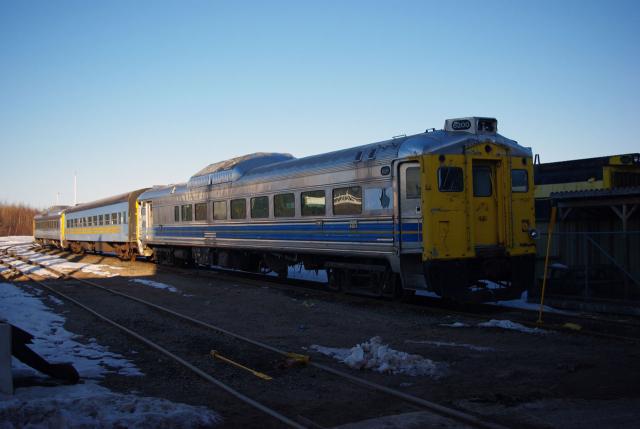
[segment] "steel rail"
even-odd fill
[[[640,337],[632,337],[584,329],[576,330],[570,329],[559,323],[548,323],[541,325],[528,320],[518,319],[511,319],[516,322],[526,326],[552,331],[558,331],[575,335],[583,335],[628,342],[640,342]],[[250,286],[262,286],[264,282],[289,289],[290,283],[286,283],[275,277],[270,277],[258,274],[224,269],[214,269],[220,274],[217,278],[223,277],[227,279],[237,281]],[[609,323],[634,328],[640,328],[639,326],[621,321],[602,319],[587,316],[559,315],[554,313],[551,317],[563,317],[568,319],[564,322],[573,322],[577,320],[586,320],[601,323]],[[456,315],[480,320],[485,319],[486,315],[457,309],[436,307],[427,305],[430,310],[449,315]],[[526,314],[537,311],[525,309],[507,307],[484,303],[482,306],[496,310],[507,312]],[[293,279],[297,284],[297,288],[301,287],[315,292],[326,293],[321,287],[310,286],[309,283],[318,283],[310,281]],[[159,266],[163,269],[175,272],[189,274],[192,270],[173,267]],[[402,304],[418,309],[426,308],[418,304],[404,303]],[[195,270],[200,273],[208,271]],[[47,266],[39,265],[43,268],[48,268]],[[259,279],[256,277],[264,277]]]
[[[163,347],[140,334],[122,325],[99,313],[71,297],[47,285],[41,281],[36,280],[30,275],[23,272],[9,264],[5,263],[4,260],[0,260],[0,264],[19,272],[26,278],[53,293],[69,301],[88,312],[94,316],[122,331],[153,349],[165,355],[193,372],[197,375],[213,384],[245,403],[274,418],[290,427],[298,429],[306,429],[306,427],[294,421],[261,403],[241,393],[219,380],[215,378]]]
[[[347,373],[316,362],[310,361],[308,365],[342,378],[354,383],[389,395],[420,406],[439,415],[482,429],[505,429],[505,426],[483,420],[473,415],[426,400],[371,381],[365,380]],[[49,270],[64,277],[73,279],[116,295],[135,301],[205,328],[210,329],[286,357],[289,356],[289,352],[277,348],[264,343],[230,331],[223,328],[177,312],[173,310],[127,294],[107,288],[89,280],[79,278],[56,270],[36,262],[29,262],[36,265]]]

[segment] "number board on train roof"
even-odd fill
[[[462,130],[467,130],[471,128],[471,122],[468,120],[456,120],[452,121],[451,126],[452,129],[457,131]]]
[[[463,132],[475,134],[497,134],[497,121],[495,118],[481,117],[468,117],[466,118],[462,118],[446,119],[444,127],[445,131],[454,132]]]

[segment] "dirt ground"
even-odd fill
[[[430,308],[338,294],[327,294],[306,289],[294,290],[267,285],[257,286],[229,280],[211,272],[166,269],[146,262],[124,262],[100,255],[70,256],[74,261],[112,265],[120,276],[109,278],[80,274],[99,283],[151,301],[234,332],[288,351],[310,355],[313,360],[425,399],[488,417],[509,427],[618,428],[636,428],[640,412],[640,344],[558,332],[537,334],[478,327],[479,320],[443,314]],[[375,395],[318,371],[312,375],[302,373],[310,369],[282,370],[278,358],[231,342],[219,335],[201,333],[165,318],[164,330],[160,336],[168,344],[181,344],[179,349],[205,356],[208,349],[228,350],[237,360],[249,363],[287,380],[270,400],[285,414],[298,414],[327,427],[395,415],[394,419],[369,420],[353,427],[422,427],[413,417],[420,409]],[[225,420],[223,427],[280,427],[267,417],[207,383],[73,305],[66,303],[55,308],[67,317],[67,330],[93,338],[131,360],[145,373],[144,377],[108,376],[102,384],[113,390],[165,398],[174,401],[210,407],[220,413]],[[355,370],[310,349],[312,345],[348,348],[378,335],[394,349],[423,356],[436,362],[442,370],[439,377],[397,375]],[[121,299],[106,298],[104,292],[81,291],[82,296],[107,314],[119,314],[133,329],[142,328],[148,314],[135,306],[123,305]],[[259,380],[224,368],[222,377],[263,397],[274,395]],[[178,294],[132,282],[134,278],[148,279],[176,287]],[[467,327],[442,326],[462,321]],[[72,292],[78,288],[71,284],[64,289]],[[412,416],[404,420],[396,415]]]

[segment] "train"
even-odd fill
[[[146,188],[102,200],[48,212],[33,219],[37,226],[46,219],[57,220],[33,229],[36,243],[56,246],[76,252],[115,252],[122,258],[147,257],[161,264],[215,266],[286,276],[291,266],[302,266],[307,270],[327,270],[327,285],[331,289],[389,298],[422,291],[457,300],[485,300],[518,296],[534,282],[536,243],[532,150],[497,133],[497,119],[487,117],[447,118],[444,128],[317,155],[299,158],[283,153],[255,153],[209,164],[184,183]]]
[[[536,216],[539,222],[548,222],[552,204],[551,194],[555,192],[566,192],[603,191],[624,188],[640,188],[640,153],[627,153],[591,158],[577,159],[547,163],[534,162]]]

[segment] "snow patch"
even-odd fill
[[[174,403],[164,399],[114,393],[103,387],[93,384],[80,384],[73,386],[49,387],[37,387],[25,389],[17,389],[13,397],[0,398],[0,419],[3,429],[28,427],[39,428],[55,427],[76,428],[191,428],[211,427],[220,423],[221,419],[216,413],[204,407],[196,407],[184,404]]]
[[[524,291],[519,299],[503,301],[490,302],[489,304],[506,307],[513,308],[528,310],[533,311],[539,311],[540,307],[539,303],[532,303],[528,302],[528,292]],[[567,314],[576,314],[575,312],[565,311],[561,310],[545,305],[543,307],[543,311],[548,313]]]
[[[405,343],[416,344],[422,344],[433,345],[439,347],[453,347],[464,348],[469,349],[475,351],[480,351],[485,352],[490,351],[494,351],[495,349],[488,347],[478,346],[470,344],[449,342],[445,342],[425,340],[405,340]]]
[[[50,271],[37,266],[32,265],[16,259],[10,258],[4,258],[5,263],[9,264],[17,270],[25,274],[31,274],[39,276],[45,278],[52,278],[56,279],[58,276]]]
[[[35,295],[8,283],[0,283],[0,317],[34,335],[33,343],[28,346],[53,363],[71,362],[78,371],[84,383],[71,386],[18,388],[13,396],[0,395],[0,428],[7,429],[27,427],[38,428],[64,427],[69,428],[147,428],[151,427],[168,428],[188,428],[213,427],[222,421],[219,415],[207,408],[175,403],[162,399],[115,393],[96,384],[96,380],[111,372],[129,376],[143,375],[131,362],[101,346],[92,337],[87,345],[74,340],[80,337],[63,329],[65,318],[53,312]],[[14,377],[38,376],[37,372],[14,359],[12,363]]]
[[[548,331],[537,328],[530,328],[518,323],[507,320],[499,320],[493,319],[487,322],[481,322],[474,326],[480,327],[493,328],[499,328],[503,329],[519,331],[524,333],[539,334],[546,334],[550,332]],[[472,325],[460,322],[455,322],[450,324],[441,324],[439,326],[456,328],[471,327]]]
[[[33,343],[28,346],[34,351],[53,363],[71,362],[78,371],[81,377],[87,379],[98,379],[104,376],[104,372],[113,372],[123,375],[136,376],[143,375],[134,365],[119,354],[109,352],[107,348],[100,345],[92,338],[87,345],[77,342],[77,336],[64,329],[65,318],[53,312],[34,294],[25,291],[12,284],[0,283],[0,318],[4,318],[10,323],[34,335]],[[31,368],[14,359],[14,367],[33,372]]]
[[[530,328],[518,323],[507,320],[500,320],[492,319],[491,321],[479,323],[477,326],[482,327],[495,328],[499,328],[509,330],[513,330],[522,332],[526,333],[539,334],[545,334],[549,332],[538,328]]]
[[[152,287],[152,288],[169,290],[168,291],[173,293],[177,293],[180,291],[174,287],[173,286],[158,282],[150,280],[144,279],[133,279],[129,282],[137,283]]]
[[[107,270],[119,270],[123,268],[101,264],[92,264],[86,263],[70,262],[65,259],[50,255],[45,255],[31,250],[33,246],[33,237],[5,237],[0,239],[0,249],[6,249],[11,247],[10,252],[34,262],[41,264],[47,267],[67,273],[74,272],[81,272],[95,275],[103,277],[113,277],[118,275]],[[33,269],[41,269],[38,266]]]
[[[441,298],[439,295],[432,291],[422,290],[419,289],[415,291],[415,295],[418,296],[428,297],[433,298]]]
[[[287,278],[311,281],[325,283],[328,281],[328,278],[326,270],[306,270],[302,264],[297,265],[288,267],[288,271]],[[266,274],[275,278],[278,274],[272,271]]]
[[[468,327],[471,326],[467,324],[462,322],[453,322],[455,323],[445,324],[441,324],[439,325],[445,327],[458,328]]]
[[[392,349],[388,345],[382,344],[382,339],[377,336],[372,338],[368,341],[357,345],[349,349],[343,348],[333,348],[316,345],[312,345],[311,349],[335,359],[354,369],[367,369],[382,373],[400,374],[412,376],[426,376],[437,377],[441,375],[443,365],[434,362],[419,355],[414,355]]]

